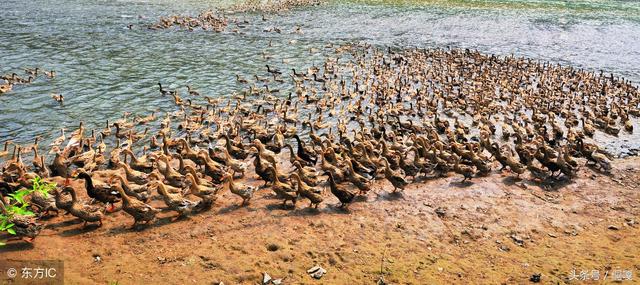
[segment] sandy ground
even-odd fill
[[[337,199],[327,197],[319,210],[307,209],[308,201],[299,202],[296,208],[283,209],[268,188],[261,190],[247,207],[238,207],[241,200],[226,190],[211,211],[172,222],[173,212],[163,212],[156,223],[144,229],[130,230],[132,219],[120,211],[105,217],[104,226],[83,228],[79,220],[62,214],[47,221],[47,227],[32,245],[15,241],[0,249],[1,259],[62,259],[65,263],[65,284],[185,284],[260,284],[264,271],[274,278],[283,278],[283,284],[374,284],[382,275],[389,284],[529,284],[532,274],[541,274],[541,284],[585,283],[569,279],[572,272],[599,270],[601,281],[608,270],[606,283],[613,282],[613,271],[631,270],[633,280],[621,283],[631,284],[640,280],[640,229],[638,225],[640,210],[640,157],[615,161],[611,177],[582,166],[577,179],[544,186],[515,180],[508,171],[474,179],[471,183],[462,183],[458,175],[411,184],[402,194],[390,194],[389,182],[380,182],[377,192],[361,198],[346,211],[336,209]],[[319,280],[312,279],[305,271],[317,264],[329,272]],[[153,201],[152,205],[162,207],[161,201]]]

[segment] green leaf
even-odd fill
[[[0,246],[3,246],[7,244],[3,241],[0,241]]]
[[[9,234],[16,235],[16,233],[14,229],[13,228],[9,228],[8,230],[7,228],[7,231]]]

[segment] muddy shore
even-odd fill
[[[458,175],[411,184],[402,194],[390,194],[390,184],[378,182],[376,193],[370,193],[344,211],[337,208],[337,200],[329,194],[318,210],[309,209],[306,201],[298,203],[296,209],[281,207],[269,188],[262,189],[247,207],[240,208],[238,198],[226,191],[211,211],[172,222],[173,212],[163,212],[154,224],[146,228],[128,229],[133,222],[122,211],[107,215],[103,227],[89,226],[83,229],[80,220],[62,214],[46,221],[46,228],[32,245],[15,241],[0,249],[2,257],[8,259],[62,259],[65,263],[65,284],[219,284],[259,284],[265,271],[274,279],[282,278],[284,284],[374,284],[382,275],[388,284],[528,284],[532,275],[540,273],[543,284],[571,283],[571,272],[599,270],[602,279],[605,271],[610,272],[607,282],[613,282],[613,270],[630,270],[637,281],[640,268],[640,231],[638,224],[640,209],[640,157],[614,161],[613,175],[605,175],[583,166],[576,179],[543,186],[526,180],[518,181],[508,172],[494,172],[488,177],[473,178],[472,183],[461,183]],[[312,279],[305,271],[317,264],[329,271],[319,280]],[[162,207],[162,201],[152,201],[152,205]],[[261,184],[250,177],[249,183]]]

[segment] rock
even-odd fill
[[[620,229],[616,226],[614,225],[609,225],[608,228],[610,230],[616,230],[616,231]]]
[[[276,251],[280,249],[279,245],[275,244],[276,243],[272,243],[267,245],[267,250],[272,252]]]
[[[435,213],[436,213],[438,217],[443,218],[446,214],[446,208],[441,207],[437,207],[439,208],[436,208]]]
[[[93,255],[94,261],[94,262],[99,263],[102,261],[101,256],[97,254],[95,254]]]
[[[520,246],[524,246],[524,240],[517,235],[513,234],[512,233],[511,237],[515,244],[519,245]]]
[[[539,273],[535,274],[533,274],[530,278],[529,280],[534,283],[539,283],[541,280],[541,274]]]
[[[323,275],[327,273],[327,271],[323,268],[317,265],[307,270],[307,273],[313,278],[318,279],[322,278]]]
[[[263,277],[262,284],[265,285],[270,283],[272,279],[270,275],[268,273],[264,272],[263,273]]]
[[[274,285],[281,285],[282,283],[282,279],[276,279],[274,280],[273,280],[270,282]]]

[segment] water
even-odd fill
[[[404,47],[463,47],[501,55],[513,54],[546,61],[558,62],[592,70],[604,70],[629,79],[638,84],[640,77],[640,2],[599,0],[587,1],[372,1],[334,2],[321,6],[299,9],[278,15],[271,15],[263,22],[259,14],[238,14],[232,16],[249,21],[242,34],[165,30],[155,31],[147,30],[144,25],[154,22],[161,16],[176,14],[195,15],[204,9],[228,5],[218,1],[70,1],[32,1],[2,0],[0,6],[0,68],[2,74],[13,72],[22,73],[25,66],[57,70],[58,77],[52,80],[40,79],[29,85],[15,87],[13,92],[0,96],[0,142],[11,139],[18,143],[30,142],[35,135],[41,135],[46,143],[58,136],[60,128],[73,129],[81,119],[91,128],[102,127],[106,119],[117,119],[125,110],[143,116],[155,110],[175,111],[173,103],[159,95],[156,83],[160,81],[171,88],[183,87],[189,84],[205,95],[213,97],[228,96],[242,87],[234,81],[237,73],[249,78],[253,74],[265,75],[263,52],[273,56],[269,63],[283,69],[293,67],[302,68],[321,61],[325,44],[361,41],[383,46]],[[63,93],[66,103],[61,107],[50,97],[50,93]],[[275,26],[281,28],[283,33],[267,33],[262,30]],[[305,34],[293,34],[296,25],[300,25]],[[125,28],[129,24],[134,24],[132,31]],[[289,60],[289,65],[282,64],[282,59]]]

